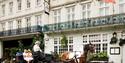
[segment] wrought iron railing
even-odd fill
[[[81,28],[85,28],[99,26],[112,25],[116,24],[121,25],[125,24],[125,14],[118,14],[114,15],[100,17],[92,18],[78,20],[72,21],[62,22],[53,24],[49,24],[42,26],[34,26],[22,28],[10,30],[0,32],[0,36],[7,36],[16,35],[29,33],[38,32],[38,31],[43,32],[56,31],[60,30],[58,31],[66,30],[77,29]]]
[[[10,30],[0,32],[0,36],[8,36],[17,35],[29,33],[37,32],[41,32],[42,31],[42,27],[40,26],[33,26],[29,27],[21,28]]]
[[[73,21],[64,22],[52,24],[50,24],[43,26],[43,31],[45,32],[52,31],[65,30],[73,29],[82,28],[90,27],[99,26],[109,25],[120,24],[125,24],[125,14],[116,14],[118,15],[113,15],[101,17],[93,18],[84,19]]]

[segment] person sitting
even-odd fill
[[[33,47],[33,60],[34,58],[33,63],[37,63],[39,60],[43,60],[44,56],[44,55],[40,47],[40,43],[41,45],[40,41],[36,41],[34,46]]]

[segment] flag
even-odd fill
[[[102,1],[107,3],[111,3],[115,4],[116,3],[115,0],[102,0]]]

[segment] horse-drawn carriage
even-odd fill
[[[88,63],[89,61],[89,57],[91,54],[92,53],[93,53],[95,49],[94,50],[94,45],[90,43],[90,44],[85,45],[84,48],[84,53],[74,54],[76,53],[70,52],[65,52],[61,54],[61,59],[63,63]]]

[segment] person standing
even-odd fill
[[[23,57],[23,52],[21,52],[20,48],[19,50],[16,54],[16,59],[18,63],[23,63],[24,58]]]

